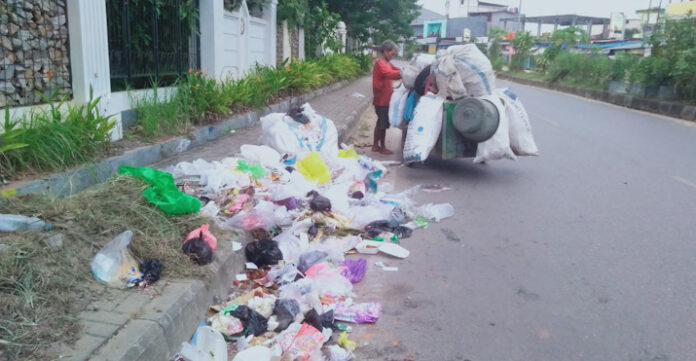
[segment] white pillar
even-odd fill
[[[291,58],[292,54],[291,49],[292,51],[291,37],[289,28],[287,20],[282,21],[282,61]]]
[[[202,0],[200,3],[199,15],[200,29],[200,46],[201,68],[208,76],[219,80],[223,73],[223,58],[224,54],[222,45],[224,32],[223,33],[224,5],[223,0]]]
[[[300,27],[299,28],[298,35],[299,43],[299,47],[298,56],[299,60],[304,60],[305,58],[305,37],[304,28]]]
[[[117,124],[111,132],[112,140],[122,139],[121,113],[113,114],[108,113],[111,91],[108,40],[108,36],[105,0],[67,0],[67,6],[70,46],[70,55],[72,78],[73,101],[78,104],[88,102],[90,95],[90,88],[94,98],[102,97],[99,104],[100,112],[104,115],[112,115]]]
[[[276,61],[276,56],[277,48],[276,50],[277,38],[277,10],[278,0],[271,0],[267,2],[265,11],[264,12],[264,17],[267,22],[266,31],[266,40],[267,40],[265,48],[266,52],[265,56],[267,63],[266,65],[274,65]]]

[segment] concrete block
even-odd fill
[[[150,304],[151,300],[150,296],[144,294],[138,293],[132,293],[127,297],[121,301],[114,311],[120,313],[128,315],[135,315],[139,314],[145,305]]]
[[[113,311],[84,311],[77,315],[79,319],[112,324],[117,325],[124,325],[131,319],[131,315],[120,313]]]
[[[97,336],[106,338],[109,337],[122,327],[122,325],[117,325],[113,324],[87,320],[84,319],[79,321],[82,333],[93,336]]]
[[[685,106],[684,106],[682,110],[681,117],[683,119],[692,120],[692,121],[696,120],[696,106],[687,105]]]
[[[121,332],[111,338],[108,343],[98,350],[89,360],[110,361],[142,361],[161,360],[175,353],[170,350],[162,328],[155,322],[147,320],[137,319],[130,322],[122,328]]]
[[[60,360],[75,361],[83,361],[88,360],[91,355],[100,347],[106,342],[107,338],[99,336],[89,335],[83,335],[72,347],[73,350],[67,358],[63,358]]]

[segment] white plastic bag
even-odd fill
[[[485,161],[496,160],[506,158],[516,161],[516,157],[510,148],[510,144],[508,119],[503,104],[497,96],[492,95],[488,96],[479,97],[479,99],[487,100],[494,104],[496,107],[500,116],[499,126],[493,136],[484,142],[478,144],[476,156],[474,159],[474,163],[480,163]]]
[[[422,69],[420,69],[413,65],[410,64],[403,67],[401,71],[401,77],[402,83],[405,87],[409,89],[413,89],[415,82],[415,80]]]
[[[433,220],[437,222],[441,221],[443,219],[448,218],[454,215],[454,207],[449,203],[441,203],[437,204],[429,203],[420,207],[418,210],[419,215],[425,218]]]
[[[407,136],[404,146],[404,163],[412,163],[425,161],[436,143],[441,131],[444,98],[429,93],[420,98],[414,113],[414,118],[409,124]]]
[[[390,102],[389,111],[389,115],[390,125],[393,127],[398,127],[402,123],[405,107],[409,92],[405,86],[402,85],[395,89],[394,90]]]
[[[120,288],[125,288],[133,286],[142,279],[142,274],[138,268],[138,264],[134,259],[127,248],[132,238],[133,233],[129,230],[120,234],[107,243],[95,256],[90,264],[93,274],[95,278],[113,287]]]
[[[334,123],[329,119],[315,112],[307,102],[302,107],[303,109],[302,114],[310,120],[307,124],[302,124],[283,113],[273,113],[261,118],[262,134],[260,141],[262,145],[268,146],[283,154],[288,154],[298,156],[309,152],[316,151],[322,154],[322,156],[332,158],[337,156],[338,152],[338,133]]]
[[[509,129],[510,147],[516,155],[523,156],[539,156],[539,151],[533,136],[529,115],[517,95],[508,88],[502,88],[495,91],[496,95],[503,99],[507,116],[509,121]]]
[[[463,45],[451,46],[446,51],[455,58],[457,67],[463,83],[467,91],[468,95],[476,97],[486,95],[490,95],[495,88],[495,76],[491,62],[486,55],[481,52],[475,44],[467,44]]]
[[[242,157],[251,163],[258,163],[267,168],[277,168],[281,167],[281,155],[274,149],[267,146],[263,146],[245,144],[240,147]]]

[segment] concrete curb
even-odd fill
[[[287,112],[291,105],[297,105],[346,86],[353,82],[341,81],[302,95],[293,97],[266,107],[260,111],[253,111],[232,117],[213,125],[198,128],[188,135],[180,137],[156,144],[129,150],[120,155],[104,159],[94,164],[86,165],[70,171],[53,174],[42,179],[16,183],[0,188],[2,194],[20,195],[31,194],[44,194],[59,197],[64,197],[106,180],[116,174],[118,166],[122,165],[143,166],[183,153],[227,134],[232,130],[247,127],[259,121],[262,116],[274,112]]]
[[[208,266],[211,276],[210,281],[206,283],[200,280],[183,280],[171,281],[167,287],[162,280],[155,286],[160,295],[152,299],[146,295],[128,290],[119,292],[120,296],[108,301],[101,301],[91,306],[78,316],[83,329],[81,338],[77,342],[73,349],[68,351],[68,360],[75,361],[95,360],[122,361],[140,361],[167,360],[181,349],[181,343],[189,340],[198,323],[203,320],[209,305],[213,304],[215,298],[225,299],[237,273],[242,272],[245,260],[242,251],[234,252],[227,246],[221,246],[216,252],[214,262]],[[371,105],[371,97],[367,97],[357,108],[342,120],[336,120],[340,142],[344,141],[358,125],[361,115]]]
[[[495,74],[498,78],[511,81],[522,84],[560,91],[604,102],[648,112],[691,121],[696,121],[696,106],[680,103],[646,98],[625,94],[616,93],[603,90],[596,90],[577,88],[535,80],[519,78],[504,74]]]

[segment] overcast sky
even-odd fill
[[[624,12],[627,18],[637,18],[634,10],[647,8],[650,2],[649,0],[522,0],[522,12],[528,16],[571,14],[602,17],[609,17],[611,12]],[[429,9],[444,14],[445,10],[445,0],[420,0],[419,3]],[[487,0],[493,3],[506,4],[511,7],[519,7],[519,0]],[[655,7],[660,3],[660,0],[652,0],[652,6]],[[670,1],[668,0],[662,0],[663,9]],[[672,2],[679,2],[682,0],[672,0]],[[454,3],[458,0],[450,0]],[[469,0],[473,3],[476,0]]]

